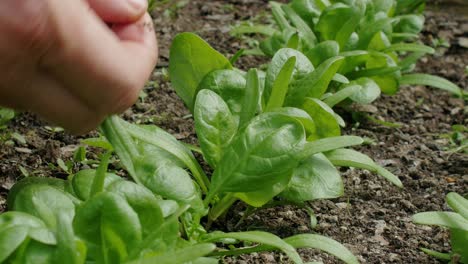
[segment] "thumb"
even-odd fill
[[[111,23],[129,23],[134,22],[141,18],[144,14],[148,6],[147,0],[86,0],[91,8],[104,22]]]

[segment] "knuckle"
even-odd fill
[[[20,42],[20,45],[27,50],[42,50],[47,48],[52,41],[50,21],[50,14],[48,6],[48,1],[17,1],[17,9],[19,13],[12,21],[14,31],[18,37]]]

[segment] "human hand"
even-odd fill
[[[1,0],[0,8],[0,105],[21,110],[29,110],[38,114],[48,120],[77,134],[86,132],[98,126],[103,119],[110,114],[122,112],[133,104],[153,69],[157,59],[157,43],[150,16],[146,12],[147,4],[145,0]]]

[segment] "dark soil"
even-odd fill
[[[376,119],[400,124],[398,128],[383,126],[364,118],[354,119],[346,114],[348,126],[343,133],[363,136],[374,142],[359,149],[399,176],[405,187],[400,190],[372,173],[352,169],[342,170],[346,188],[345,196],[339,199],[315,202],[310,204],[320,222],[315,230],[310,228],[310,218],[305,210],[291,206],[283,206],[260,210],[237,225],[245,208],[240,202],[229,213],[226,221],[216,223],[215,227],[229,231],[256,230],[266,230],[283,237],[301,233],[315,232],[335,239],[347,246],[363,263],[439,263],[418,249],[424,247],[446,252],[450,250],[448,232],[440,228],[414,225],[410,217],[417,212],[437,210],[449,210],[444,200],[446,193],[453,191],[466,194],[468,190],[468,155],[449,152],[450,142],[442,136],[452,131],[451,126],[457,124],[468,125],[467,109],[463,101],[452,97],[447,92],[421,87],[404,87],[394,96],[384,96],[367,109],[368,115]],[[196,138],[189,112],[167,82],[168,49],[171,41],[177,32],[195,31],[221,52],[231,57],[246,41],[229,36],[230,26],[238,21],[256,19],[266,21],[267,1],[253,0],[209,1],[191,0],[185,5],[160,7],[154,14],[161,48],[161,57],[157,68],[153,75],[154,85],[149,85],[144,91],[148,94],[123,115],[126,119],[140,123],[153,123],[167,130],[178,138],[187,142],[196,143]],[[53,131],[31,114],[21,112],[0,134],[0,212],[6,210],[6,194],[13,184],[26,175],[65,178],[68,174],[57,166],[57,159],[72,160],[73,152],[80,144],[80,138],[70,136],[66,133]],[[460,13],[444,13],[433,7],[427,14],[427,24],[421,40],[432,46],[433,40],[445,39],[451,46],[438,48],[436,56],[424,58],[418,66],[417,72],[431,73],[447,78],[462,87],[468,87],[468,82],[464,71],[468,60],[468,53],[462,39],[468,37],[468,18]],[[284,263],[288,260],[282,254],[269,252],[224,259],[226,263]],[[313,250],[300,250],[301,256],[308,261],[314,260],[326,263],[339,263],[336,259]],[[267,61],[263,58],[250,58],[242,58],[236,65],[241,68],[256,67]],[[26,144],[11,138],[13,131],[24,136]],[[86,156],[90,159],[96,159],[97,152],[90,148]],[[76,171],[89,166],[76,164],[71,170]],[[98,135],[92,133],[81,138]]]

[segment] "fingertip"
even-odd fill
[[[136,21],[142,17],[146,11],[148,7],[147,0],[115,0],[110,4],[108,0],[87,0],[92,10],[104,21],[110,23],[130,23]]]
[[[155,37],[155,34],[152,20],[148,13],[147,13],[139,19],[133,23],[119,24],[117,23],[112,25],[111,29],[117,36],[120,40],[125,41],[136,42],[141,43],[143,42],[154,41]]]

